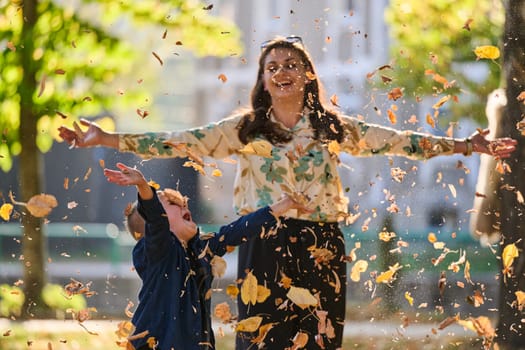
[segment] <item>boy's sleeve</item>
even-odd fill
[[[169,250],[171,242],[173,236],[170,231],[169,224],[165,211],[161,203],[156,194],[156,190],[153,188],[154,197],[148,200],[144,200],[138,197],[138,212],[142,215],[146,222],[145,227],[144,246],[145,244],[144,252],[149,259],[155,260],[159,260],[166,255]]]
[[[277,221],[273,214],[272,215],[269,205],[252,213],[243,216],[233,222],[221,227],[218,232],[213,234],[209,237],[201,237],[201,243],[205,244],[214,254],[222,256],[226,253],[226,246],[236,246],[245,242],[251,238],[271,229],[276,225]]]

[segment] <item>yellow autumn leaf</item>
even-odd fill
[[[519,311],[523,311],[525,307],[525,292],[521,291],[516,291],[515,293],[516,297],[516,301],[517,305]]]
[[[262,285],[258,285],[257,288],[257,302],[259,303],[263,303],[271,294],[271,290]]]
[[[272,146],[268,141],[262,140],[257,140],[259,141],[254,141],[247,144],[241,149],[240,148],[239,152],[249,155],[256,155],[261,156],[267,158],[271,158],[272,156]]]
[[[412,298],[414,297],[412,297],[410,292],[406,291],[404,295],[405,299],[407,300],[411,307],[412,306],[413,306],[414,299]]]
[[[500,51],[498,47],[490,45],[486,45],[482,46],[479,46],[475,48],[474,52],[476,55],[478,60],[479,59],[496,59],[500,57]]]
[[[314,306],[314,307],[318,305],[318,301],[310,292],[310,291],[304,288],[291,286],[287,294],[288,299],[289,299],[298,306],[302,309],[305,309],[310,306]]]
[[[218,169],[214,169],[211,175],[215,177],[221,177],[222,175],[222,174],[221,170]]]
[[[4,203],[0,208],[0,216],[3,220],[8,221],[13,210],[13,205],[8,203]]]
[[[123,321],[118,323],[116,332],[114,333],[120,338],[126,338],[130,336],[135,330],[135,328],[131,321]]]
[[[437,242],[437,238],[435,234],[432,232],[429,233],[427,238],[429,242],[433,244],[433,243]]]
[[[235,327],[235,331],[238,332],[256,332],[259,327],[263,319],[262,317],[258,316],[253,316],[239,321]]]
[[[193,161],[187,161],[182,165],[185,167],[190,167],[195,168],[193,169],[197,171],[202,175],[206,175],[205,171],[203,166]]]
[[[155,349],[155,348],[158,344],[158,343],[155,337],[148,337],[146,342],[147,342],[149,348],[151,349]]]
[[[258,282],[256,277],[255,277],[250,270],[247,274],[241,286],[241,299],[245,305],[251,304],[255,305],[257,301]]]
[[[328,150],[330,154],[333,154],[338,156],[340,153],[340,146],[338,142],[334,140],[328,143]]]
[[[232,298],[236,298],[239,293],[239,289],[236,285],[232,284],[231,284],[226,287],[226,294]]]
[[[451,95],[447,95],[447,96],[442,97],[438,102],[434,104],[432,108],[437,110],[438,109],[448,101],[451,97]],[[427,115],[427,120],[428,118],[429,115]]]
[[[504,270],[509,270],[513,263],[514,259],[518,257],[519,255],[518,249],[514,243],[507,245],[504,249],[502,254],[502,258]]]
[[[379,239],[385,242],[389,242],[392,238],[396,237],[396,236],[395,232],[393,232],[381,231],[379,234]]]
[[[394,274],[402,267],[397,262],[394,266],[390,266],[388,270],[382,273],[378,276],[376,278],[376,283],[390,283],[394,278]]]
[[[152,187],[156,190],[159,190],[160,189],[160,185],[153,180],[149,180],[151,181],[148,181],[148,185]]]
[[[364,260],[360,260],[356,261],[352,268],[351,273],[351,280],[355,282],[359,282],[360,280],[360,275],[361,273],[366,271],[368,267],[368,262]]]

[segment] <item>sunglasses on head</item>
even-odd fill
[[[290,43],[297,43],[301,45],[303,45],[303,43],[302,38],[298,36],[292,35],[293,36],[289,36],[283,39],[273,39],[262,42],[260,46],[261,50],[265,49],[269,44],[280,41],[284,41]]]

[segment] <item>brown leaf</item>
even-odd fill
[[[153,52],[152,51],[153,56],[158,60],[161,66],[163,65],[163,61],[162,60],[157,53]]]

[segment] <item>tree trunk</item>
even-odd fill
[[[502,129],[503,135],[515,138],[518,142],[517,150],[507,162],[511,168],[512,172],[505,175],[501,192],[501,224],[502,232],[501,251],[508,245],[514,243],[520,251],[519,257],[514,260],[512,276],[505,279],[502,274],[500,278],[499,317],[497,329],[497,341],[501,349],[525,349],[525,312],[518,309],[516,291],[525,291],[525,205],[519,201],[519,194],[525,195],[525,156],[524,137],[517,131],[516,123],[525,117],[525,104],[518,100],[518,95],[525,91],[525,0],[507,0],[506,17],[504,36],[503,62],[508,100],[503,121]]]
[[[37,121],[38,116],[33,109],[33,96],[37,90],[36,72],[38,71],[39,63],[34,61],[33,56],[34,48],[32,32],[38,18],[37,10],[38,0],[33,0],[23,1],[22,12],[24,17],[20,50],[20,59],[23,70],[23,80],[19,86],[20,102],[20,120],[19,137],[22,147],[20,158],[20,186],[21,196],[20,201],[26,202],[33,196],[41,193],[41,186],[39,174],[40,164],[40,154],[36,144]],[[42,223],[40,219],[34,217],[26,211],[22,217],[23,233],[22,246],[24,273],[24,290],[26,299],[23,308],[22,318],[34,317],[39,318],[50,316],[50,309],[43,303],[42,292],[45,282],[44,238],[42,232]]]

